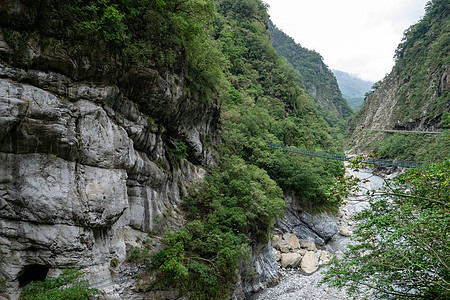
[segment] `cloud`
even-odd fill
[[[393,58],[395,51],[403,36],[404,31],[419,20],[423,16],[426,0],[317,0],[313,1],[299,0],[263,0],[270,5],[269,12],[274,23],[298,43],[307,48],[315,50],[323,56],[326,63],[332,68],[357,74],[362,78],[376,81],[383,78],[391,69],[394,63]]]

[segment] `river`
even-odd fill
[[[291,300],[308,299],[339,300],[348,298],[347,294],[343,291],[323,285],[318,287],[318,284],[324,276],[323,272],[324,268],[319,268],[319,270],[310,275],[306,275],[303,271],[295,269],[291,270],[280,270],[282,275],[278,284],[272,287],[266,289],[252,297],[251,300]],[[353,197],[347,199],[340,209],[338,215],[338,225],[341,230],[346,229],[352,231],[354,225],[350,219],[351,215],[362,210],[368,206],[368,202],[360,199],[362,197]],[[370,170],[361,170],[357,172],[347,169],[348,174],[356,176],[361,179],[368,179],[368,183],[361,183],[360,186],[362,190],[361,193],[364,193],[365,189],[379,189],[383,184],[384,180],[380,177],[373,175]],[[332,237],[328,243],[322,248],[340,257],[347,248],[347,246],[351,241],[350,237],[343,236],[338,233]]]

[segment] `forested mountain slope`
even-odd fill
[[[440,160],[450,156],[449,151],[450,147],[448,132],[450,103],[450,2],[443,0],[434,0],[427,4],[426,13],[422,20],[408,29],[401,44],[397,48],[395,56],[396,62],[392,72],[383,79],[365,100],[363,107],[351,123],[349,147],[354,152],[377,152],[384,158],[394,158],[416,160]],[[365,129],[387,129],[417,131],[442,131],[441,135],[422,134],[418,133],[406,134],[373,132]]]
[[[352,114],[352,110],[345,99],[343,98],[334,74],[323,61],[323,59],[320,54],[312,50],[307,49],[298,44],[270,21],[269,22],[269,29],[272,39],[272,45],[279,54],[284,57],[289,64],[297,71],[300,86],[310,95],[318,105],[320,112],[333,127],[340,123],[341,127],[346,127],[340,121],[347,118]]]
[[[271,44],[266,7],[260,0],[191,0],[149,1],[96,0],[42,1],[8,0],[0,5],[0,144],[1,172],[0,249],[0,295],[15,298],[31,280],[41,281],[75,265],[85,273],[88,281],[104,290],[108,296],[123,299],[150,298],[177,299],[183,295],[196,299],[226,298],[234,294],[239,298],[247,297],[275,279],[278,272],[273,256],[262,256],[275,220],[284,214],[286,194],[297,201],[296,205],[311,211],[335,210],[338,203],[328,202],[326,195],[336,176],[342,175],[340,162],[304,157],[269,148],[266,143],[281,144],[307,149],[335,152],[342,150],[331,137],[335,132],[320,115],[314,103],[299,85],[297,73],[276,53]],[[48,283],[43,289],[26,288],[26,293],[40,295],[55,286]],[[84,290],[75,289],[66,293],[78,298]],[[54,288],[50,293],[65,293],[65,288]],[[263,266],[253,273],[252,264]]]
[[[355,110],[361,108],[364,102],[365,94],[370,91],[373,84],[373,82],[361,79],[355,75],[345,72],[337,70],[333,70],[343,96],[347,101],[350,107]]]

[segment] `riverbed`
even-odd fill
[[[279,283],[272,287],[266,289],[252,297],[251,300],[276,300],[321,299],[325,300],[342,299],[348,299],[346,292],[324,285],[318,286],[324,275],[323,273],[326,267],[323,267],[312,274],[308,275],[304,273],[301,269],[280,269],[281,277]],[[338,218],[338,225],[340,233],[335,234],[326,245],[321,248],[330,252],[339,257],[343,254],[351,240],[349,236],[342,235],[342,233],[347,232],[351,234],[355,225],[351,219],[352,215],[364,209],[369,205],[367,201],[361,197],[349,197],[339,209]],[[347,169],[347,174],[356,176],[361,179],[367,179],[368,182],[360,184],[361,192],[361,196],[367,189],[371,190],[381,188],[384,181],[381,177],[374,175],[371,170],[361,170],[357,172]]]

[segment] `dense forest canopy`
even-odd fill
[[[344,133],[347,128],[345,120],[352,115],[352,110],[345,99],[343,98],[335,77],[333,73],[324,62],[322,56],[318,53],[312,50],[307,49],[298,44],[270,21],[269,22],[269,30],[271,35],[273,48],[295,69],[298,79],[299,85],[306,91],[308,95],[315,103],[320,114],[328,123],[331,127],[335,128],[335,137],[338,137],[338,133]]]
[[[270,36],[266,30],[268,19],[266,7],[258,0],[236,1],[215,1],[217,9],[212,25],[211,42],[221,54],[220,58],[226,62],[223,72],[227,82],[220,92],[222,104],[222,144],[218,146],[222,158],[221,169],[213,169],[211,177],[187,200],[187,206],[189,222],[185,230],[168,237],[169,248],[157,256],[164,258],[154,263],[165,279],[161,283],[175,284],[190,291],[194,297],[216,298],[228,293],[239,260],[249,254],[247,248],[266,241],[274,219],[282,213],[284,204],[281,199],[283,194],[293,194],[304,207],[312,211],[336,209],[336,204],[328,201],[326,195],[328,188],[333,183],[333,177],[341,174],[341,163],[330,163],[294,155],[269,148],[266,143],[284,144],[307,149],[339,151],[339,146],[332,140],[330,127],[319,115],[313,102],[299,86],[297,73],[281,59],[271,45]],[[181,257],[199,255],[218,264],[208,264],[201,260],[195,261],[177,258],[174,266],[167,265],[181,253]],[[214,236],[228,242],[218,244]],[[194,225],[205,230],[192,232]],[[198,244],[203,249],[212,249],[207,252],[198,250]],[[280,187],[274,186],[268,176]],[[185,235],[194,237],[188,240]]]

